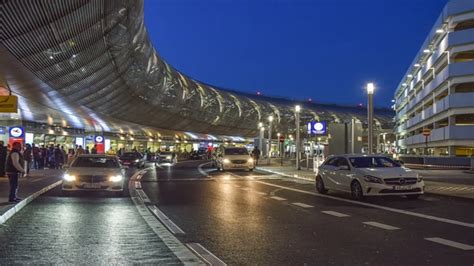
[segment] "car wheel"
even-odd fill
[[[255,169],[252,168],[250,168],[249,171],[251,172]]]
[[[316,178],[316,188],[317,192],[319,192],[321,194],[326,194],[328,191],[325,187],[324,183],[321,176],[318,175]]]
[[[364,197],[362,187],[358,181],[353,181],[351,185],[351,195],[354,200],[362,200]]]
[[[219,164],[216,165],[217,171],[220,171],[221,169],[219,165]]]
[[[407,199],[411,200],[415,200],[419,198],[420,196],[420,194],[414,194],[410,195],[406,195]]]

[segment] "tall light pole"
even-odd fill
[[[300,167],[300,113],[301,109],[300,105],[296,105],[295,107],[295,111],[296,129],[296,169],[298,170],[302,169]]]
[[[262,152],[263,150],[263,146],[264,130],[263,123],[261,122],[258,123],[259,133],[259,148]]]
[[[269,123],[268,134],[268,140],[267,159],[267,163],[270,164],[271,151],[272,139],[272,127],[273,117],[271,114],[268,118]]]
[[[369,83],[367,84],[368,104],[368,150],[368,154],[372,154],[373,152],[373,95],[375,87],[373,83]]]

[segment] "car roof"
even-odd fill
[[[328,158],[337,157],[343,157],[347,158],[352,157],[390,157],[389,155],[383,154],[335,154],[328,156]]]

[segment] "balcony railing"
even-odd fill
[[[449,126],[432,130],[431,134],[428,138],[428,143],[430,142],[448,140],[454,140],[469,139],[474,140],[474,124],[469,126]],[[426,138],[422,134],[418,134],[407,138],[405,143],[408,145],[424,143]]]

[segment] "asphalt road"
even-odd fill
[[[142,179],[142,187],[152,202],[170,219],[186,233],[177,237],[184,243],[199,242],[211,252],[228,264],[293,265],[333,265],[474,265],[474,213],[472,209],[473,201],[440,196],[426,195],[417,200],[408,200],[402,197],[377,198],[367,199],[363,205],[353,202],[344,194],[332,194],[326,198],[314,193],[313,184],[280,178],[274,175],[250,172],[218,172],[205,167],[199,172],[198,166],[202,161],[180,163],[174,166],[164,166],[148,172]]]
[[[64,197],[58,189],[54,189],[35,200],[0,227],[0,265],[9,264],[180,264],[180,254],[170,250],[169,237],[157,232],[147,219],[152,218],[170,235],[165,226],[176,225],[174,239],[178,238],[182,247],[188,246],[201,251],[200,255],[206,260],[215,262],[219,259],[230,265],[439,265],[474,265],[474,213],[472,209],[473,200],[431,195],[425,195],[416,201],[400,197],[370,198],[361,203],[352,201],[347,194],[333,193],[325,196],[315,193],[312,183],[284,178],[274,175],[249,171],[218,172],[203,161],[190,161],[171,165],[162,165],[148,169],[141,179],[141,187],[149,199],[144,208],[149,217],[145,218],[127,194],[119,198],[100,193],[82,193]],[[148,209],[156,206],[165,216],[154,217]]]
[[[147,224],[139,213],[127,193],[122,197],[116,197],[103,193],[78,193],[68,196],[63,196],[59,186],[36,199],[0,227],[0,265],[22,264],[87,265],[147,264],[181,264],[178,259]]]

